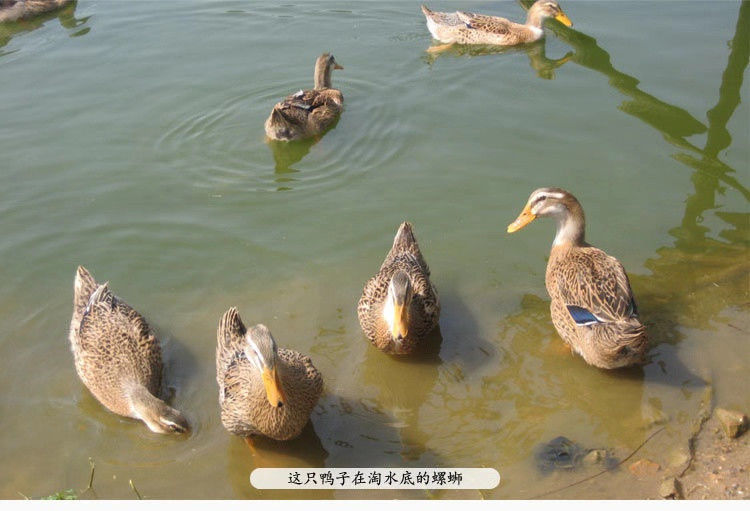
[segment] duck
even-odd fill
[[[0,23],[18,21],[55,10],[64,6],[75,0],[0,0]]]
[[[534,42],[544,37],[543,23],[546,18],[554,18],[569,27],[573,24],[555,0],[538,0],[529,8],[525,24],[516,23],[501,17],[485,15],[462,11],[457,11],[453,13],[432,11],[423,4],[421,7],[426,19],[428,29],[434,38],[448,45],[455,44],[477,44],[509,46]]]
[[[545,283],[551,300],[550,309],[552,321],[558,333],[571,349],[579,355],[589,364],[602,369],[615,369],[643,363],[648,346],[647,330],[639,319],[638,308],[624,267],[618,260],[585,241],[585,218],[583,208],[575,196],[561,188],[547,187],[533,191],[521,213],[507,228],[508,233],[517,232],[538,217],[551,217],[557,221],[557,229],[546,270]]]
[[[378,272],[366,282],[357,309],[359,322],[363,331],[372,344],[386,353],[398,355],[410,354],[423,349],[427,336],[438,324],[440,312],[440,303],[437,291],[430,279],[430,270],[421,252],[410,222],[402,222],[394,238],[393,244]]]
[[[222,425],[232,434],[244,437],[252,448],[252,437],[263,436],[279,441],[292,440],[300,435],[320,397],[323,390],[323,378],[309,357],[291,349],[279,348],[267,325],[259,324],[246,328],[236,307],[232,307],[222,315],[217,331],[216,369]]]
[[[69,334],[70,345],[79,378],[99,402],[113,413],[142,421],[153,432],[162,434],[187,432],[190,426],[182,413],[166,404],[160,397],[164,370],[159,342],[144,317],[129,305],[112,293],[107,283],[99,284],[85,267],[78,266],[74,283],[74,305]]]
[[[314,88],[310,90],[301,90],[287,97],[274,106],[264,125],[267,137],[272,140],[285,141],[303,140],[320,135],[333,125],[342,111],[344,98],[340,90],[332,88],[331,76],[334,69],[344,70],[342,66],[338,64],[334,56],[329,53],[324,53],[316,59],[314,71]]]

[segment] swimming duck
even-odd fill
[[[543,25],[544,19],[553,18],[568,26],[573,24],[555,0],[537,0],[529,9],[525,25],[516,23],[501,17],[491,16],[461,11],[453,13],[432,11],[422,4],[422,10],[425,15],[428,29],[434,38],[444,43],[453,44],[469,44],[514,45],[528,43],[539,40],[544,36]]]
[[[10,22],[25,19],[41,14],[55,10],[72,2],[74,0],[0,0],[0,22]]]
[[[358,315],[361,327],[368,338],[376,347],[387,353],[396,354],[408,354],[418,350],[424,344],[425,338],[439,322],[440,306],[437,291],[430,281],[430,270],[421,253],[410,222],[405,222],[400,225],[392,246],[377,274],[367,281],[358,304]]]
[[[188,423],[179,411],[167,405],[159,396],[161,389],[163,366],[159,343],[143,316],[109,290],[108,283],[98,284],[86,268],[79,266],[76,273],[74,288],[74,305],[69,335],[77,373],[84,384],[101,404],[114,413],[143,421],[151,431],[158,433],[184,433],[189,429]]]
[[[344,69],[336,61],[333,55],[325,53],[316,59],[314,75],[314,90],[301,90],[289,96],[274,106],[271,113],[265,122],[265,132],[270,139],[284,141],[299,140],[312,137],[321,134],[333,124],[343,109],[343,96],[340,90],[332,88],[331,77],[333,69]]]
[[[546,270],[546,287],[551,299],[550,307],[553,324],[564,341],[589,364],[606,369],[619,368],[643,362],[648,345],[647,332],[639,320],[637,307],[625,269],[617,259],[585,242],[585,219],[583,210],[577,199],[569,192],[559,188],[539,188],[531,194],[525,207],[516,220],[506,229],[510,233],[518,231],[538,217],[553,217],[557,222],[557,229]]]
[[[232,307],[222,316],[217,331],[216,367],[222,423],[229,432],[244,437],[262,435],[277,440],[290,440],[300,435],[322,392],[324,380],[310,358],[294,350],[279,348],[266,325],[259,324],[246,329],[236,308]]]

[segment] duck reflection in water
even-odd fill
[[[529,64],[537,73],[540,78],[550,80],[555,78],[555,70],[562,66],[572,58],[574,52],[569,52],[559,59],[553,59],[547,58],[545,40],[513,47],[507,47],[492,45],[433,45],[427,49],[426,61],[431,64],[438,58],[442,56],[451,56],[456,57],[467,56],[474,57],[491,55],[510,54],[525,52],[529,59]]]
[[[87,22],[89,17],[75,18],[75,10],[78,3],[74,0],[0,0],[0,49],[8,44],[15,34],[33,31],[43,26],[47,21],[57,18],[65,29],[75,29]],[[71,37],[83,36],[90,31],[90,27],[85,27],[72,33]],[[0,50],[0,56],[4,53]]]

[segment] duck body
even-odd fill
[[[637,308],[626,272],[620,262],[599,249],[591,246],[575,246],[570,245],[552,247],[545,277],[546,288],[551,299],[550,310],[553,324],[564,341],[589,364],[606,369],[612,369],[641,363],[648,345],[646,330],[639,320]]]
[[[393,245],[377,274],[367,281],[358,304],[358,316],[362,329],[369,340],[379,349],[389,354],[408,354],[422,349],[427,335],[437,326],[440,312],[440,304],[437,291],[430,280],[430,270],[421,253],[410,222],[403,222],[394,239]]]
[[[529,10],[525,24],[513,22],[505,18],[462,11],[450,12],[436,12],[422,5],[422,10],[425,16],[428,29],[434,38],[444,43],[451,44],[476,44],[509,46],[533,42],[540,39],[545,35],[542,26],[544,19],[552,16],[568,26],[573,25],[554,0],[538,0]]]
[[[508,232],[515,232],[540,216],[551,216],[558,221],[557,234],[551,250],[545,277],[545,284],[551,300],[550,308],[552,321],[561,338],[589,364],[605,369],[613,369],[643,363],[648,346],[647,331],[639,320],[637,306],[625,269],[617,259],[586,243],[584,237],[585,223],[583,210],[575,197],[567,191],[557,188],[540,188],[532,193],[522,213],[508,228]]]
[[[0,23],[17,21],[30,18],[34,16],[52,11],[73,2],[75,0],[0,0]]]
[[[244,437],[260,435],[277,440],[290,440],[300,435],[323,390],[323,378],[309,357],[291,349],[275,348],[265,350],[262,343],[272,338],[267,328],[261,324],[246,330],[236,308],[232,308],[223,315],[217,331],[216,367],[222,423],[229,432]],[[274,376],[268,379],[253,360],[259,352],[267,354],[262,365],[270,364],[268,370],[273,372]]]
[[[111,292],[106,284],[98,284],[85,267],[79,266],[76,275],[74,289],[74,308],[70,326],[69,339],[77,373],[84,384],[101,404],[114,413],[143,421],[153,431],[158,433],[185,432],[188,428],[187,422],[180,412],[170,407],[158,397],[161,393],[163,365],[159,343],[143,316]]]
[[[315,69],[315,88],[308,90],[301,90],[294,94],[288,96],[274,106],[264,125],[265,131],[269,139],[283,141],[301,140],[322,134],[335,123],[343,109],[343,96],[340,90],[331,87],[331,73],[333,69],[343,69],[335,60],[332,55],[325,53],[317,59]]]

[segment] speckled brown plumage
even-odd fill
[[[277,408],[269,405],[259,371],[246,357],[245,350],[247,343],[245,336],[247,331],[236,308],[232,307],[222,316],[217,331],[216,367],[222,423],[229,432],[241,436],[263,435],[278,440],[289,440],[300,435],[323,390],[323,379],[309,357],[291,349],[279,349],[276,364],[281,386],[286,397],[284,406]]]
[[[107,284],[99,285],[84,267],[78,266],[74,288],[74,306],[69,335],[69,339],[77,373],[84,384],[104,406],[115,413],[144,421],[155,432],[181,432],[187,429],[187,423],[178,411],[168,407],[160,398],[163,367],[159,343],[146,321],[140,314],[110,291]]]
[[[640,323],[636,304],[625,269],[618,260],[585,242],[585,217],[579,202],[571,193],[559,188],[541,188],[532,192],[523,211],[508,228],[508,232],[515,232],[539,217],[551,217],[557,220],[558,225],[545,276],[546,287],[551,299],[550,311],[553,323],[562,339],[588,363],[600,368],[611,369],[642,363],[648,348],[648,339],[645,327]]]
[[[430,270],[421,253],[410,222],[403,222],[394,239],[393,245],[376,275],[367,281],[358,304],[358,315],[361,327],[369,340],[377,347],[387,353],[407,354],[421,349],[426,336],[433,330],[438,323],[440,312],[439,295],[430,280]],[[414,292],[409,311],[409,335],[397,346],[385,320],[383,312],[391,278],[399,269],[407,274]]]
[[[434,38],[444,43],[498,45],[507,46],[533,42],[543,37],[542,24],[545,18],[558,16],[562,19],[569,21],[557,4],[551,0],[538,0],[529,10],[525,24],[516,23],[501,17],[484,15],[465,11],[457,11],[453,13],[432,11],[422,4],[422,10],[425,16],[428,28]]]
[[[70,3],[75,0],[0,0],[0,23],[22,20],[58,9]]]
[[[622,265],[614,258],[597,248],[589,246],[553,246],[546,272],[546,286],[552,301],[550,306],[552,321],[561,337],[591,365],[608,369],[622,367],[642,362],[648,343],[645,327],[638,320],[635,302],[628,278]],[[603,321],[587,326],[577,326],[568,310],[567,305],[578,306],[587,310]]]
[[[341,68],[336,62],[332,55],[326,53],[317,59],[315,70],[315,89],[301,90],[294,94],[288,96],[274,106],[264,125],[266,134],[270,139],[283,141],[298,140],[312,137],[322,133],[332,126],[343,109],[343,96],[341,92],[331,86],[331,70]]]

